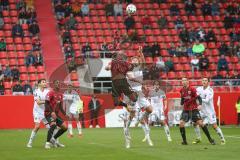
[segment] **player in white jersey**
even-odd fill
[[[137,93],[138,93],[138,98],[136,103],[131,107],[127,110],[124,111],[126,112],[130,112],[130,114],[127,120],[125,120],[124,129],[124,133],[126,141],[126,148],[130,148],[130,138],[129,127],[134,116],[139,115],[137,118],[141,124],[142,127],[147,141],[150,146],[153,146],[153,144],[150,138],[150,130],[147,122],[147,118],[149,114],[150,114],[152,110],[151,105],[149,101],[146,97],[143,92],[147,90],[147,89],[146,85],[142,85],[143,81],[143,73],[140,66],[138,58],[134,57],[133,59],[132,57],[132,63],[138,64],[138,67],[135,67],[133,71],[127,73],[127,77],[130,85],[133,90]],[[128,97],[127,98],[125,95],[124,100],[127,104],[131,103]],[[142,109],[146,110],[144,112],[140,113]]]
[[[80,98],[80,97],[76,91],[74,90],[72,85],[70,83],[68,86],[68,90],[64,93],[63,98],[65,105],[65,109],[68,120],[68,136],[69,138],[73,137],[73,131],[72,120],[75,120],[77,124],[78,134],[79,137],[83,136],[82,135],[82,126],[79,120],[79,114],[83,112],[83,102]]]
[[[214,108],[214,104],[213,99],[214,93],[213,89],[209,86],[209,79],[207,78],[203,78],[202,81],[202,86],[198,87],[197,90],[197,94],[201,97],[202,101],[202,105],[200,109],[201,117],[203,118],[203,122],[206,124],[210,124],[221,138],[221,144],[225,144],[225,139],[223,134],[220,128],[218,127],[216,118],[216,114]],[[199,127],[195,125],[194,129],[196,133],[197,137],[196,141],[192,142],[195,143],[199,143],[201,140],[201,136]]]
[[[32,129],[31,135],[28,142],[27,147],[30,148],[32,147],[32,145],[34,138],[35,138],[38,131],[40,127],[40,123],[42,122],[43,124],[48,125],[46,120],[44,116],[45,104],[45,100],[46,96],[49,91],[46,87],[46,80],[44,79],[42,79],[38,81],[38,88],[34,91],[33,96],[34,94],[34,102],[33,113],[33,117],[35,125],[33,131]],[[48,128],[49,128],[49,126],[45,126]]]
[[[160,89],[160,82],[158,81],[154,81],[153,88],[150,93],[151,104],[153,108],[153,111],[150,116],[150,121],[152,122],[156,122],[161,124],[164,128],[165,133],[169,142],[173,141],[172,140],[170,135],[170,131],[168,125],[165,120],[165,117],[164,112],[166,108],[166,96],[163,90]]]

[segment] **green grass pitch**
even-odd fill
[[[130,149],[125,149],[124,142],[123,132],[121,128],[105,129],[83,129],[84,136],[81,139],[76,136],[71,139],[67,138],[66,134],[61,137],[60,141],[67,146],[64,148],[53,148],[49,150],[44,149],[44,145],[47,131],[46,129],[40,130],[33,144],[33,148],[26,148],[26,144],[28,140],[31,130],[0,130],[0,159],[3,160],[74,160],[78,159],[83,160],[159,160],[224,160],[222,159],[231,160],[235,160],[240,159],[239,153],[240,149],[240,128],[232,127],[225,127],[222,129],[227,141],[226,145],[220,145],[220,139],[212,128],[210,130],[212,135],[218,144],[215,146],[210,145],[202,132],[203,139],[201,144],[190,144],[195,137],[193,128],[191,127],[186,129],[189,146],[184,146],[180,145],[181,139],[179,131],[177,127],[170,128],[173,141],[174,142],[168,143],[163,128],[155,128],[151,128],[151,135],[154,145],[155,146],[151,147],[141,141],[143,137],[143,132],[141,128],[131,128],[132,144]]]

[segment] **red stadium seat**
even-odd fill
[[[28,79],[28,75],[26,74],[20,74],[20,80],[23,81],[27,81]]]
[[[29,80],[32,81],[36,81],[37,79],[37,78],[36,74],[30,74],[29,76]]]
[[[25,66],[22,66],[18,67],[20,73],[27,73],[27,67]]]
[[[36,68],[33,66],[29,66],[28,69],[28,73],[35,73],[36,72]]]

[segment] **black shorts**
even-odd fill
[[[193,122],[197,122],[197,121],[202,119],[199,111],[198,110],[186,111],[188,110],[183,110],[183,112],[182,112],[180,120],[182,120],[186,122],[188,122],[190,120]]]
[[[134,91],[132,91],[132,90],[128,82],[127,81],[126,77],[125,79],[120,79],[112,80],[112,96],[115,97],[120,97],[122,93],[127,96],[129,97],[132,93],[134,93]]]
[[[56,125],[60,127],[60,125],[61,127],[64,122],[61,118],[59,118],[58,116],[56,120],[54,120],[51,116],[50,114],[49,116],[45,116],[46,119],[49,125],[51,122],[56,122]]]

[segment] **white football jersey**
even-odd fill
[[[197,88],[197,93],[202,99],[202,105],[201,112],[203,112],[203,114],[208,115],[210,115],[215,114],[214,105],[213,99],[214,93],[213,89],[209,86],[205,89],[204,90],[203,86]]]
[[[48,93],[49,91],[49,89],[45,88],[42,92],[41,89],[40,90],[39,88],[35,90],[33,94],[34,98],[34,102],[33,113],[36,114],[40,115],[44,115],[45,105],[45,104],[38,105],[36,101],[38,100],[45,101]]]
[[[166,95],[164,91],[160,89],[159,90],[155,90],[155,89],[151,91],[149,95],[151,99],[151,103],[153,107],[154,108],[159,109],[163,109],[164,105],[163,102],[165,98],[166,100]]]
[[[66,108],[66,112],[75,113],[77,112],[77,106],[80,100],[80,97],[76,91],[72,90],[71,92],[66,91],[63,95],[63,99],[65,103]]]
[[[143,72],[142,70],[138,68],[134,68],[133,71],[129,71],[127,74],[131,77],[141,81],[143,81]],[[134,82],[128,79],[128,82],[131,87],[134,91],[141,91],[142,89],[142,84],[138,83],[139,82]]]

